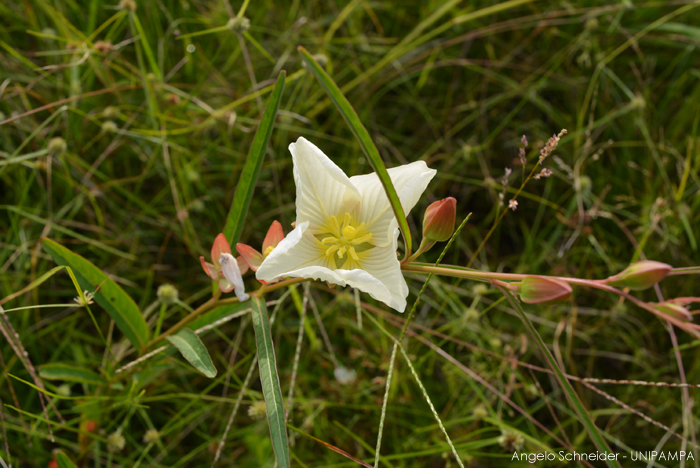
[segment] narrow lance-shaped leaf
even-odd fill
[[[405,258],[409,257],[412,251],[412,245],[411,234],[401,202],[379,153],[368,132],[360,120],[354,109],[337,85],[306,49],[300,46],[298,49],[303,59],[329,96],[349,126],[378,176],[383,186],[401,230],[404,239],[406,252]]]
[[[73,252],[50,239],[46,238],[42,240],[42,246],[59,265],[67,266],[71,268],[81,288],[90,292],[95,292],[94,298],[97,303],[107,311],[118,327],[137,349],[142,349],[148,341],[148,330],[147,325],[137,305],[127,293],[96,266],[85,258]]]
[[[595,424],[592,420],[587,410],[571,385],[560,369],[557,363],[536,329],[525,313],[522,307],[508,290],[494,283],[494,284],[506,297],[510,303],[517,312],[530,333],[537,343],[549,366],[554,372],[558,382],[562,388],[569,402],[577,414],[580,422],[584,425],[591,439],[597,448],[599,452],[609,454],[605,461],[610,468],[621,468],[615,457]]]
[[[196,334],[190,328],[185,328],[173,335],[165,338],[178,349],[184,358],[200,372],[209,378],[213,378],[217,375],[217,371],[205,346]]]
[[[255,186],[267,148],[274,125],[275,118],[279,107],[285,82],[286,73],[283,69],[279,75],[275,86],[267,103],[265,111],[257,130],[235,192],[234,197],[223,232],[230,244],[235,246],[238,241],[243,228],[243,224],[252,198]]]
[[[82,367],[61,363],[50,363],[40,367],[39,374],[43,379],[50,380],[56,380],[94,384],[102,384],[106,382],[96,373],[88,369]]]
[[[62,452],[58,452],[56,456],[56,461],[59,468],[77,468],[75,464],[71,461],[69,457]]]
[[[290,468],[290,459],[282,396],[277,370],[275,355],[265,301],[258,297],[253,297],[251,303],[253,323],[255,332],[261,382],[263,393],[266,403],[267,417],[269,425],[272,443],[280,468]]]

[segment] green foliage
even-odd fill
[[[213,378],[217,375],[217,371],[205,346],[196,334],[188,328],[184,328],[175,334],[166,338],[171,344],[177,348],[185,359],[204,375],[209,378]]]
[[[285,415],[275,355],[275,351],[270,330],[270,326],[265,300],[255,296],[251,300],[251,311],[253,326],[255,332],[261,385],[266,404],[266,409],[272,444],[278,462],[281,468],[289,468],[290,464],[288,440],[285,422]]]
[[[39,374],[43,379],[85,383],[90,384],[103,384],[104,380],[97,374],[90,370],[69,364],[57,363],[49,363],[40,367]]]
[[[270,424],[247,409],[267,396],[257,374],[245,381],[258,350],[249,303],[235,304],[230,293],[186,325],[200,337],[218,374],[211,379],[191,369],[168,340],[152,337],[161,311],[166,332],[208,301],[213,290],[199,263],[223,227],[237,240],[258,247],[275,218],[289,231],[294,213],[295,189],[289,143],[304,135],[350,175],[372,172],[377,154],[387,168],[422,159],[439,172],[403,227],[417,245],[423,213],[432,201],[456,197],[458,221],[474,213],[441,263],[482,270],[605,279],[639,260],[652,259],[682,268],[700,264],[697,228],[700,224],[700,76],[697,60],[700,7],[694,3],[598,1],[384,1],[134,2],[135,10],[118,9],[119,1],[0,1],[0,303],[6,312],[0,318],[0,397],[4,430],[0,432],[0,457],[11,466],[47,466],[58,448],[77,466],[210,467],[233,410],[237,408],[217,466],[271,467],[283,445],[284,410],[272,404],[279,438],[270,440]],[[510,463],[514,443],[525,451],[598,450],[541,349],[526,330],[515,307],[488,285],[433,275],[417,307],[391,376],[379,467],[457,467],[446,433],[465,466],[501,467]],[[290,466],[357,466],[343,452],[372,465],[392,348],[406,317],[386,310],[368,295],[315,282],[306,294],[282,288],[264,296],[277,315],[268,335],[277,358],[277,401],[288,411]],[[524,311],[612,451],[653,450],[664,439],[663,451],[689,449],[700,422],[689,409],[698,389],[655,385],[605,384],[580,378],[676,383],[700,380],[698,338],[664,324],[631,302],[576,286],[573,299],[551,307],[527,306]],[[529,182],[477,256],[473,255],[527,175],[518,156],[523,133],[530,140],[524,154],[531,169],[547,139],[564,127],[569,131],[543,166],[554,174]],[[698,294],[696,276],[668,276],[655,288],[631,293],[649,303]],[[377,149],[368,156],[316,75],[335,83]],[[56,265],[70,266],[80,289],[98,293],[88,308],[71,305],[78,292],[67,270]],[[163,283],[177,286],[180,301],[161,305],[155,293]],[[412,304],[426,276],[406,271]],[[124,450],[108,453],[107,436],[117,433],[125,438]],[[239,34],[227,26],[233,16],[250,19],[250,29]],[[247,184],[233,222],[229,214],[243,179]],[[301,44],[322,68],[309,68],[297,49]],[[355,370],[356,379],[336,380],[335,367]],[[434,265],[442,244],[418,259]],[[249,293],[260,287],[250,272],[244,277]],[[143,436],[153,428],[161,437],[147,444]],[[68,383],[72,397],[57,397]],[[276,118],[265,110],[276,101]],[[299,328],[305,330],[297,355]],[[281,90],[280,70],[288,71]],[[513,170],[505,185],[505,167]]]
[[[94,296],[95,301],[106,310],[119,328],[137,349],[143,348],[148,339],[148,331],[146,323],[138,307],[130,296],[118,285],[91,262],[50,239],[42,239],[42,246],[52,257],[56,263],[71,268],[81,288]]]
[[[235,246],[244,227],[244,223],[265,156],[284,88],[286,72],[282,71],[279,76],[270,97],[259,125],[244,167],[239,180],[231,207],[224,227],[223,232],[230,244]]]

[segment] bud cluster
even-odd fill
[[[560,139],[567,133],[567,129],[562,129],[559,134],[553,135],[547,142],[540,152],[540,156],[539,158],[540,164],[550,155],[555,151],[558,146]]]

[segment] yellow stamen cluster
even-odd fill
[[[275,247],[273,246],[269,246],[264,250],[263,255],[265,257],[266,257],[273,251]]]
[[[331,216],[323,229],[319,231],[319,234],[330,234],[330,236],[323,237],[320,241],[325,249],[325,255],[333,258],[336,254],[338,258],[342,260],[347,253],[349,257],[356,262],[361,260],[356,249],[363,244],[368,244],[372,239],[372,234],[367,228],[364,222],[358,225],[349,213],[346,212],[341,223],[335,215]]]

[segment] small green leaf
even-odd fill
[[[83,257],[73,252],[50,239],[46,238],[42,240],[42,246],[59,265],[70,267],[75,275],[80,287],[89,292],[95,292],[94,300],[107,311],[118,327],[137,349],[142,349],[148,341],[148,330],[147,325],[137,305],[127,293],[96,266]]]
[[[360,120],[354,109],[337,85],[306,49],[300,46],[298,49],[303,59],[329,96],[357,139],[362,149],[367,156],[373,168],[377,174],[383,186],[393,210],[404,238],[406,254],[405,258],[409,257],[412,251],[412,243],[410,231],[402,205],[387,170],[379,153],[368,132]]]
[[[60,363],[53,363],[40,366],[39,374],[43,379],[52,380],[58,380],[94,384],[103,384],[104,380],[96,373],[88,369],[72,365]]]
[[[570,404],[578,415],[578,419],[582,423],[599,452],[614,455],[611,451],[600,432],[573,388],[558,366],[557,362],[549,350],[536,329],[524,311],[520,304],[507,289],[495,284],[495,285],[505,296],[516,311],[538,345],[547,362],[552,370],[559,384],[562,388]],[[606,462],[610,468],[622,468],[613,455],[612,457],[606,457]]]
[[[205,346],[196,334],[190,328],[184,328],[174,335],[165,338],[177,348],[185,359],[204,375],[209,378],[213,378],[217,375],[217,371]]]
[[[263,299],[253,296],[251,300],[252,316],[256,339],[259,367],[263,394],[266,402],[267,416],[270,430],[272,445],[281,468],[290,468],[290,459],[282,396],[277,370],[275,354],[270,329],[269,320],[265,303]]]
[[[70,460],[70,458],[62,452],[58,452],[56,455],[56,461],[59,468],[77,468],[75,464]]]
[[[243,228],[243,224],[252,198],[255,186],[267,148],[272,131],[284,88],[286,72],[281,71],[269,99],[263,116],[257,130],[235,192],[234,197],[223,232],[230,244],[234,246],[238,241]]]

